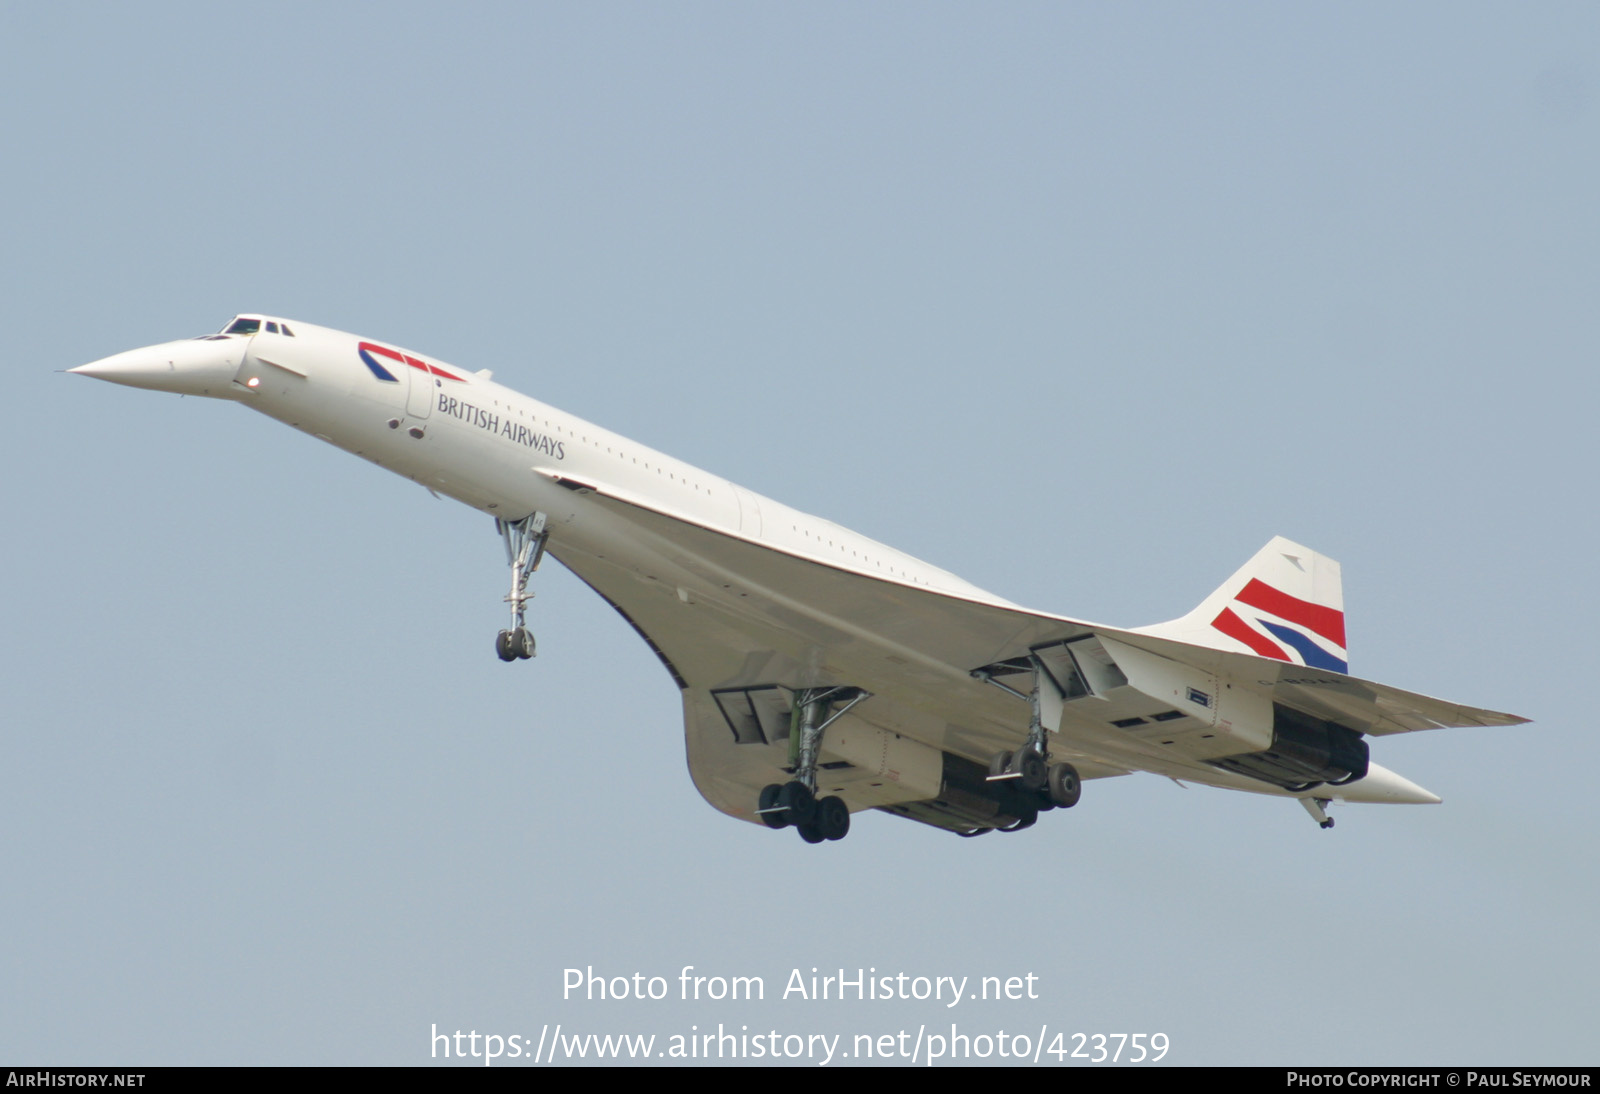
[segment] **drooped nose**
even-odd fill
[[[225,398],[234,397],[233,382],[249,340],[242,337],[189,339],[127,351],[67,370],[73,373],[135,387],[185,394]]]

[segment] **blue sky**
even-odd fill
[[[403,5],[10,5],[0,9],[4,315],[11,400],[3,500],[7,940],[0,948],[0,1058],[43,1063],[424,1063],[432,1027],[537,1037],[541,1027],[667,1035],[716,1026],[875,1035],[958,1020],[964,1031],[1166,1032],[1174,1063],[1593,1063],[1596,868],[1592,834],[1595,395],[1599,17],[1592,5],[1316,5]],[[1136,777],[1089,784],[1081,806],[1022,835],[964,841],[873,813],[825,849],[726,819],[701,802],[685,772],[676,688],[623,621],[559,566],[539,573],[537,661],[504,667],[491,654],[504,578],[500,545],[484,517],[238,407],[88,383],[56,371],[124,349],[215,329],[237,311],[271,311],[417,348],[920,556],[1026,605],[1132,626],[1182,614],[1276,533],[1342,561],[1354,673],[1535,719],[1531,726],[1382,739],[1374,757],[1445,797],[1438,808],[1344,808],[1324,833],[1295,805]],[[794,968],[1038,978],[1040,999],[950,1011],[918,1003],[805,1004],[771,998]],[[563,1001],[562,969],[675,977],[681,967],[767,979],[758,1004]]]

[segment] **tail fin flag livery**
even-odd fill
[[[116,354],[69,371],[122,385],[237,402],[490,515],[507,551],[509,621],[493,643],[501,661],[533,658],[529,584],[547,554],[567,567],[633,626],[680,689],[689,773],[704,798],[726,814],[773,829],[794,828],[808,844],[845,838],[854,816],[871,809],[965,836],[1029,829],[1044,813],[1078,805],[1086,783],[1137,772],[1297,801],[1326,829],[1330,803],[1434,803],[1440,798],[1371,759],[1388,734],[1458,726],[1511,726],[1527,719],[1421,695],[1350,675],[1339,563],[1282,537],[1274,538],[1187,616],[1130,630],[1023,608],[916,558],[633,442],[496,383],[489,371],[468,372],[422,354],[295,320],[245,313],[217,333]]]
[[[1341,573],[1339,563],[1282,537],[1275,537],[1189,614],[1175,621],[1138,630],[1212,648],[1250,652],[1262,657],[1348,674]]]

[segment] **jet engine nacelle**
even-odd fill
[[[1359,732],[1279,704],[1273,704],[1272,743],[1268,749],[1209,761],[1215,766],[1295,791],[1309,789],[1319,784],[1342,785],[1366,777],[1369,767],[1369,746]]]
[[[1320,784],[1344,784],[1365,777],[1369,764],[1369,748],[1361,732],[1274,702],[1269,694],[1103,636],[1101,643],[1128,681],[1126,686],[1172,709],[1173,719],[1157,721],[1158,730],[1144,733],[1216,767],[1298,792]]]

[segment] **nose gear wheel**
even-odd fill
[[[501,630],[496,640],[496,652],[502,661],[509,662],[519,659],[526,659],[535,656],[535,641],[531,631],[523,627],[512,630]]]

